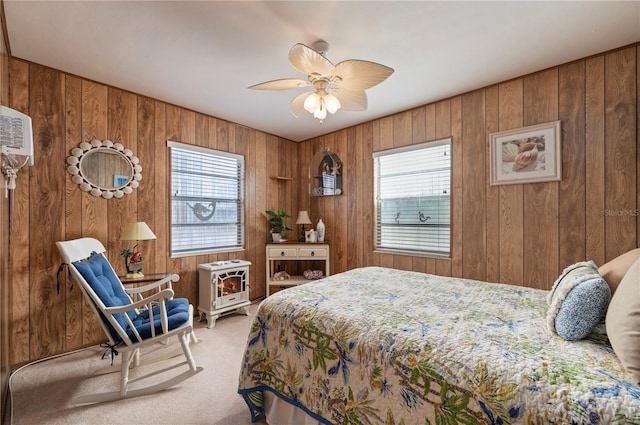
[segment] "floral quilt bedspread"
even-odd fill
[[[254,421],[262,415],[262,391],[270,391],[326,424],[599,424],[640,424],[640,388],[629,383],[619,361],[609,345],[603,326],[593,331],[588,338],[577,342],[568,342],[547,330],[545,319],[547,291],[367,266],[276,293],[263,301],[250,331],[239,380],[239,393],[245,398]]]

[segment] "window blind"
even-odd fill
[[[373,153],[374,167],[376,213],[376,249],[442,255],[450,255],[451,138],[437,141]]]
[[[244,187],[244,158],[238,155],[169,141],[171,156],[171,241],[172,255],[217,251],[242,248],[244,235],[243,193]]]

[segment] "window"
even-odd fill
[[[236,249],[242,248],[244,223],[243,204],[244,180],[244,158],[239,155],[169,141],[171,160],[171,249],[172,255],[180,255]]]
[[[451,138],[437,141],[374,153],[374,167],[376,218],[376,249],[418,254],[450,255],[450,194],[451,172]]]

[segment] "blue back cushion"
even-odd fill
[[[107,307],[119,307],[125,305],[131,304],[131,300],[124,290],[120,281],[113,271],[107,260],[101,255],[97,254],[93,254],[88,260],[80,262],[80,261],[73,263],[76,268],[87,282],[92,289],[105,305]],[[118,322],[123,329],[127,329],[127,324],[122,313],[118,313],[115,317]],[[112,336],[116,342],[122,340],[106,320],[108,326]],[[134,320],[134,312],[128,312],[129,317]]]

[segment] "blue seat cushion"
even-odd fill
[[[72,263],[106,307],[119,307],[131,304],[131,299],[125,291],[119,279],[104,256],[95,253],[87,260]],[[176,328],[189,321],[189,304],[187,298],[178,298],[166,301],[169,331]],[[143,339],[149,338],[151,334],[151,326],[149,318],[149,311],[142,311],[137,317],[134,311],[126,312]],[[132,339],[134,334],[127,324],[123,313],[119,313],[114,316],[119,324],[127,333]],[[159,306],[155,306],[154,311],[154,323],[156,334],[162,332]],[[122,339],[108,321],[103,317],[113,339],[118,344]]]
[[[185,323],[189,321],[189,304],[187,298],[177,298],[169,300],[165,303],[168,320],[168,329],[171,330],[181,326]],[[143,340],[151,337],[151,325],[149,315],[149,311],[145,310],[133,319],[133,323]],[[153,309],[153,316],[156,335],[162,333],[160,314],[160,307],[156,305]],[[130,338],[135,339],[134,334],[132,329],[128,328],[126,331]]]

